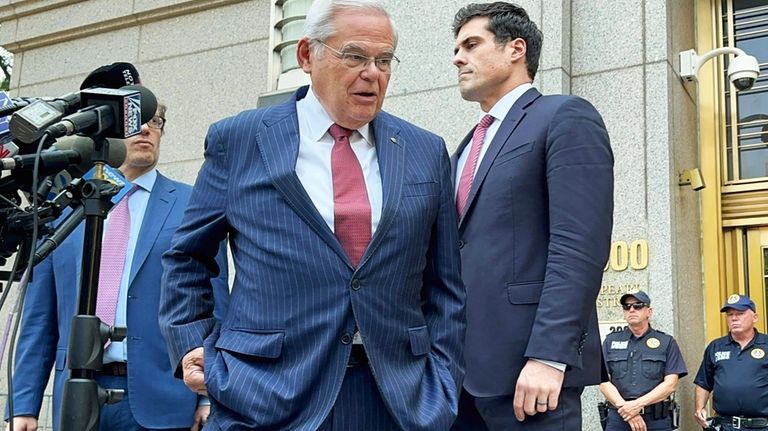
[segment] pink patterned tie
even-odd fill
[[[457,192],[456,205],[459,218],[463,215],[469,196],[483,142],[487,131],[495,118],[487,113],[481,120],[475,129],[472,140],[472,144],[461,175]]]
[[[110,326],[114,324],[120,286],[125,262],[131,222],[128,202],[131,195],[140,187],[135,184],[121,201],[111,210],[107,229],[104,234],[99,275],[96,315],[106,324]]]
[[[334,140],[334,144],[331,155],[331,164],[333,181],[334,201],[334,230],[336,235],[352,264],[356,267],[359,263],[371,239],[371,208],[362,169],[358,160],[349,143],[349,137],[355,131],[333,124],[328,130]]]

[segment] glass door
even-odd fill
[[[756,310],[759,316],[757,326],[759,331],[766,333],[767,326],[766,317],[768,314],[766,308],[766,297],[768,294],[768,227],[760,227],[747,229],[746,242],[746,263],[747,281],[744,294],[746,294],[752,298],[756,305]]]

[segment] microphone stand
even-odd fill
[[[109,210],[113,205],[110,198],[119,191],[118,187],[105,179],[103,167],[108,159],[109,142],[103,137],[94,137],[96,169],[93,179],[86,181],[82,188],[82,201],[85,212],[85,227],[81,274],[77,313],[72,319],[67,354],[67,365],[70,371],[70,377],[64,383],[59,430],[64,431],[98,431],[101,404],[111,404],[121,401],[125,395],[122,389],[105,389],[100,387],[94,379],[96,371],[101,370],[105,343],[109,340],[122,342],[128,330],[124,327],[109,327],[95,317],[102,244],[103,224]]]

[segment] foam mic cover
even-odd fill
[[[95,156],[94,141],[90,138],[82,136],[74,135],[58,139],[53,147],[59,150],[73,150],[80,154],[82,161],[78,164],[67,169],[73,177],[80,177],[92,167],[95,163],[94,156]],[[126,148],[122,140],[118,139],[108,139],[109,143],[109,150],[107,163],[116,168],[121,166],[125,160],[126,156]]]
[[[89,88],[98,87],[111,88],[116,89],[126,85],[135,85],[141,83],[138,70],[133,64],[125,62],[118,62],[102,66],[90,72],[81,85],[79,89],[83,90]]]

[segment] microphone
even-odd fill
[[[39,170],[41,175],[46,175],[56,173],[67,167],[75,176],[79,176],[88,171],[95,161],[94,157],[98,156],[92,139],[85,137],[78,136],[73,138],[63,139],[54,144],[53,148],[42,152],[40,156]],[[32,170],[34,166],[35,154],[26,154],[0,159],[0,167],[4,170]],[[110,142],[107,163],[118,168],[125,161],[126,149],[122,142],[114,140]]]
[[[81,91],[81,97],[84,108],[66,117],[47,128],[46,132],[50,133],[53,138],[72,135],[76,133],[90,135],[102,135],[114,138],[125,138],[139,134],[141,130],[141,125],[149,121],[155,114],[157,107],[157,102],[153,93],[144,86],[127,86],[120,89],[107,89],[101,88]]]
[[[7,99],[0,109],[0,118],[14,113],[14,118],[11,124],[11,131],[22,143],[33,143],[41,137],[46,128],[59,121],[63,116],[71,114],[86,105],[81,102],[81,93],[77,92],[54,98],[32,98],[26,97],[11,99]],[[81,85],[80,90],[98,87],[116,89],[129,85],[140,84],[139,73],[132,64],[124,62],[118,62],[100,67],[90,72]]]
[[[71,93],[59,98],[53,99],[28,99],[30,103],[20,105],[16,104],[13,106],[19,108],[12,116],[9,123],[9,128],[12,135],[22,142],[26,143],[30,143],[34,142],[41,137],[47,127],[58,121],[65,115],[76,110],[80,107],[81,102],[80,93]]]
[[[80,205],[71,212],[69,216],[60,223],[52,234],[42,241],[40,245],[36,248],[32,265],[36,265],[42,261],[62,242],[69,236],[85,218],[85,209],[83,205]]]
[[[128,85],[133,85],[140,84],[139,74],[135,66],[130,63],[124,62],[117,62],[108,65],[102,66],[90,72],[80,86],[81,90],[98,87],[109,88],[119,88]],[[66,114],[70,113],[80,108],[79,93],[71,93],[57,98],[33,98],[25,97],[10,99],[11,103],[7,106],[0,107],[0,117],[9,115],[37,101],[56,102],[65,102],[70,108],[60,110]]]

